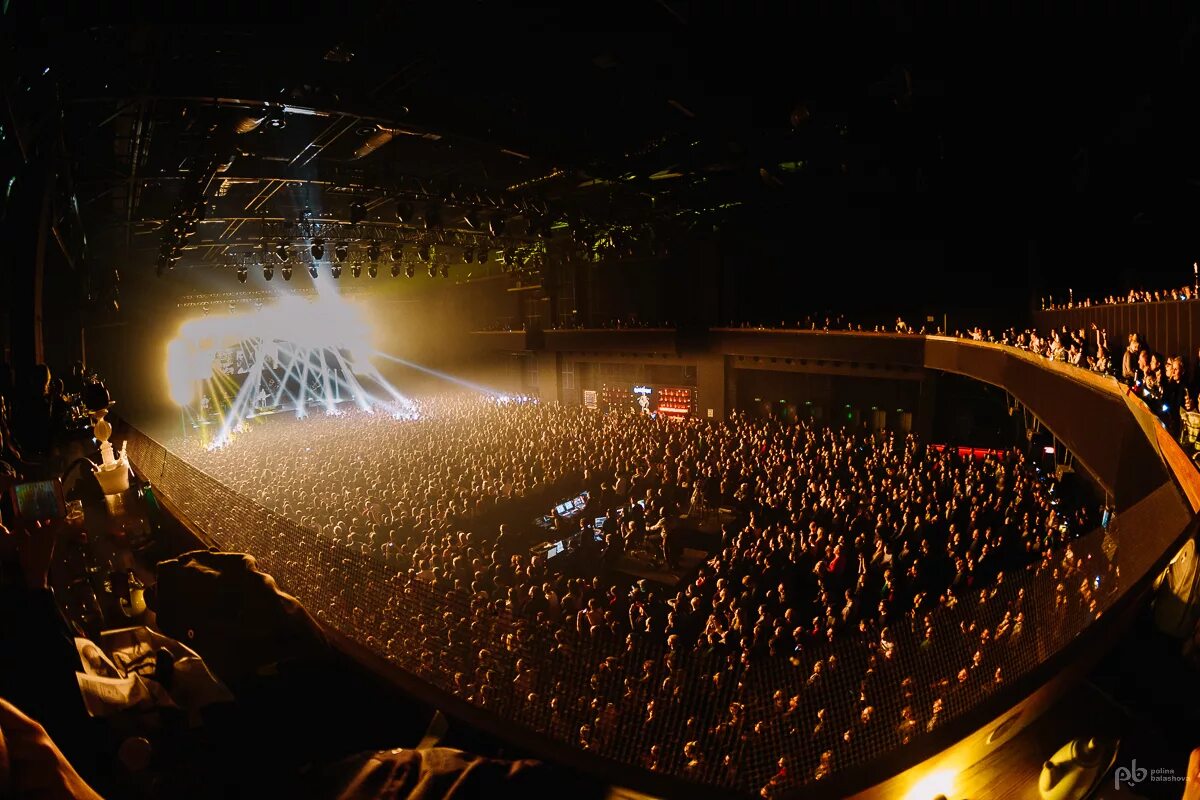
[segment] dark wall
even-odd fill
[[[933,379],[937,383],[932,424],[932,441],[960,446],[1004,448],[1012,445],[1023,432],[1023,420],[1021,414],[1009,416],[1006,394],[998,388],[957,375],[935,373]]]
[[[758,416],[772,416],[789,420],[814,419],[835,425],[846,424],[853,427],[870,423],[871,411],[882,410],[886,413],[889,427],[897,425],[903,412],[915,413],[920,389],[919,382],[908,380],[894,380],[768,370],[739,369],[735,371],[737,407]]]

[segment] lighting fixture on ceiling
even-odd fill
[[[357,279],[357,278],[361,277],[362,271],[362,265],[359,263],[354,263],[351,267],[351,272],[353,277]]]
[[[443,278],[449,278],[449,263],[443,262],[440,269],[442,279]]]
[[[489,256],[489,251],[486,247],[479,249],[477,260],[479,264],[487,264]]]
[[[266,264],[263,268],[263,274],[264,280],[268,281],[272,280],[274,273],[274,268]]]
[[[471,209],[465,213],[463,218],[466,225],[473,230],[479,229],[481,224],[481,220],[477,210]]]
[[[404,273],[407,278],[413,278],[415,274],[415,266],[410,263],[404,266]]]
[[[474,258],[474,253],[469,247],[463,249],[462,254],[461,253],[463,262],[469,264],[473,262]]]
[[[496,215],[491,217],[488,223],[488,230],[492,237],[498,237],[503,234],[505,227],[505,221],[502,216]]]
[[[248,271],[244,266],[237,269],[237,280],[241,283],[246,283],[248,276]]]
[[[380,245],[378,241],[373,240],[368,243],[367,252],[368,259],[372,262],[378,262],[380,255]]]
[[[418,249],[418,258],[425,263],[430,263],[432,258],[432,247],[427,243],[422,243]]]
[[[351,203],[349,210],[349,219],[351,225],[356,225],[361,222],[366,218],[366,206],[360,201],[355,201]]]
[[[334,255],[339,262],[344,262],[348,256],[349,248],[348,244],[345,242],[339,242],[335,244],[334,251]]]
[[[319,261],[323,259],[325,251],[325,240],[321,238],[314,238],[312,241],[310,250],[313,261]]]
[[[285,281],[290,281],[292,276],[293,269],[291,265],[286,265],[281,267],[281,275]]]
[[[378,266],[374,263],[370,263],[367,268],[367,273],[369,277],[373,279],[378,276]]]
[[[403,250],[403,245],[399,242],[395,242],[392,246],[390,254],[391,260],[394,262],[398,262],[402,260]]]
[[[340,278],[342,273],[342,267],[339,263],[335,263],[331,265],[331,277],[336,280]]]
[[[313,280],[317,279],[319,274],[318,269],[316,263],[311,263],[308,269],[310,276]]]
[[[402,270],[402,265],[398,263],[393,263],[391,266],[390,273],[392,278],[398,277]]]
[[[395,214],[398,222],[407,223],[413,219],[413,208],[411,204],[397,199],[395,207]]]
[[[435,278],[437,274],[437,266],[431,262],[428,267],[428,276],[431,278]]]
[[[287,262],[290,254],[288,241],[280,240],[277,244],[275,250],[275,255],[280,262]]]

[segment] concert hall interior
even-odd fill
[[[487,797],[979,800],[1200,797],[1200,246],[1193,215],[1200,212],[1200,9],[1176,4],[969,13],[964,7],[627,0],[530,5],[498,1],[170,4],[147,13],[50,1],[4,0],[0,27],[0,798],[442,800]]]

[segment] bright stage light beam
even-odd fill
[[[490,388],[398,357],[379,351],[375,351],[374,355],[439,378],[498,400],[510,400],[509,395]]]
[[[363,308],[338,296],[335,288],[318,286],[320,293],[314,300],[296,296],[281,296],[276,303],[255,312],[198,318],[187,322],[167,348],[167,379],[172,399],[190,413],[196,400],[196,387],[203,387],[213,406],[221,411],[221,425],[210,446],[219,447],[229,444],[234,434],[246,428],[246,421],[266,410],[293,409],[300,419],[309,415],[309,403],[320,405],[327,414],[337,414],[337,404],[349,400],[365,413],[380,409],[399,418],[415,418],[417,406],[390,384],[368,360],[373,349],[370,343],[371,333]],[[374,382],[378,398],[368,391],[359,378]]]

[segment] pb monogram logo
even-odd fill
[[[1116,769],[1115,774],[1115,788],[1120,789],[1123,782],[1130,786],[1133,786],[1144,781],[1147,775],[1147,770],[1137,766],[1136,759],[1133,759],[1129,767],[1121,766]]]

